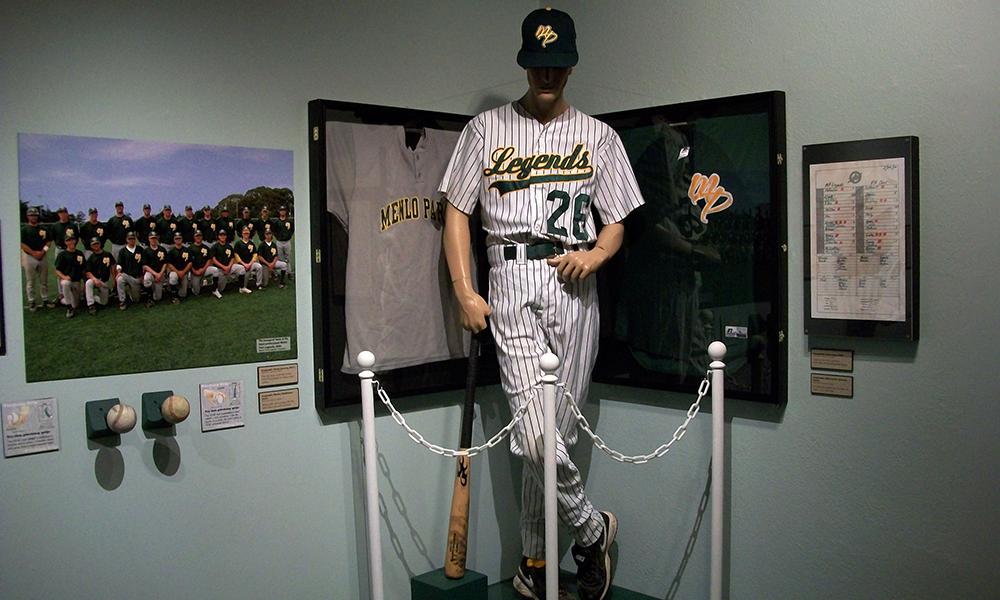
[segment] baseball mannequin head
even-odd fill
[[[547,122],[564,112],[569,106],[563,97],[563,92],[572,68],[578,61],[575,26],[571,17],[563,11],[546,8],[533,11],[522,22],[522,46],[517,56],[517,63],[527,70],[528,90],[519,101],[522,107],[542,122]]]

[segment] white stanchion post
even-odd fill
[[[724,543],[723,534],[725,443],[724,434],[724,371],[725,365],[722,361],[726,353],[726,345],[716,340],[709,345],[708,352],[712,361],[709,366],[712,371],[711,389],[712,395],[712,440],[711,503],[712,508],[711,525],[711,551],[710,600],[722,600],[722,575]]]
[[[544,494],[545,516],[545,562],[546,600],[558,600],[558,530],[556,488],[556,425],[555,402],[558,381],[555,372],[559,365],[559,359],[553,353],[545,353],[540,360],[540,366],[544,374],[542,378],[542,386],[544,421]]]
[[[384,600],[381,550],[380,519],[378,499],[377,458],[377,448],[375,434],[374,397],[373,382],[374,374],[371,370],[375,363],[375,355],[367,350],[358,354],[358,364],[364,369],[359,375],[361,382],[363,426],[363,443],[366,489],[366,503],[369,561],[371,596],[372,600]]]

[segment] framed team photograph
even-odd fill
[[[805,293],[804,302],[805,330],[806,334],[895,339],[914,341],[918,340],[919,286],[918,204],[919,200],[918,138],[914,136],[820,144],[803,146],[803,191],[804,237],[808,250],[804,266]]]
[[[594,381],[688,392],[694,392],[708,369],[707,344],[719,339],[726,344],[726,396],[780,404],[787,400],[787,255],[784,93],[776,91],[639,109],[596,116],[618,131],[633,167],[645,204],[625,219],[625,244],[611,262],[600,271],[601,335]]]
[[[126,374],[288,359],[297,357],[294,246],[293,152],[287,150],[24,133],[18,135],[20,248],[26,382]]]
[[[375,353],[377,378],[393,397],[464,388],[470,335],[462,329],[441,245],[445,205],[437,189],[467,116],[392,107],[322,100],[310,101],[310,182],[312,237],[316,261],[312,266],[317,409],[360,402],[357,355],[363,350]],[[480,383],[498,382],[494,347],[489,341],[482,343]],[[485,261],[479,261],[481,282],[485,282]]]

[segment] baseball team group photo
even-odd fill
[[[163,370],[293,358],[295,354],[294,198],[292,191],[292,157],[290,151],[63,136],[19,135],[20,175],[20,262],[22,274],[27,381],[36,381]],[[264,344],[268,351],[261,353],[259,339],[282,340],[278,345]]]

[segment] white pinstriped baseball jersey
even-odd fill
[[[503,243],[522,243],[535,239],[557,240],[567,245],[575,245],[596,240],[596,230],[590,208],[595,206],[604,224],[618,222],[643,201],[618,134],[607,125],[571,107],[550,122],[542,125],[515,101],[478,115],[464,129],[440,187],[454,206],[469,215],[480,201],[483,206],[483,226],[487,233],[487,245]]]
[[[363,349],[374,352],[379,369],[393,369],[466,356],[468,335],[461,328],[455,299],[449,292],[449,278],[441,247],[444,207],[436,188],[459,133],[427,128],[413,151],[406,146],[403,127],[329,122],[327,126],[327,176],[328,208],[349,231],[346,302],[347,342],[342,370],[348,373],[361,372],[355,358]]]
[[[596,282],[594,276],[572,283],[560,282],[555,268],[540,259],[510,260],[501,246],[549,240],[569,246],[588,245],[597,238],[591,207],[595,208],[605,224],[619,222],[643,201],[621,140],[611,128],[571,107],[544,125],[514,102],[478,115],[464,128],[440,188],[455,207],[468,214],[480,203],[490,262],[490,325],[496,343],[503,388],[513,411],[528,403],[528,410],[511,435],[511,452],[525,459],[522,486],[521,534],[523,555],[538,558],[544,554],[543,472],[540,440],[544,419],[536,391],[542,375],[538,362],[544,352],[553,351],[562,360],[557,375],[579,404],[585,403],[597,350],[599,322]],[[567,452],[577,439],[576,422],[565,400],[557,401],[557,469],[559,517],[583,546],[593,543],[601,534],[604,522],[585,495],[582,477]]]

